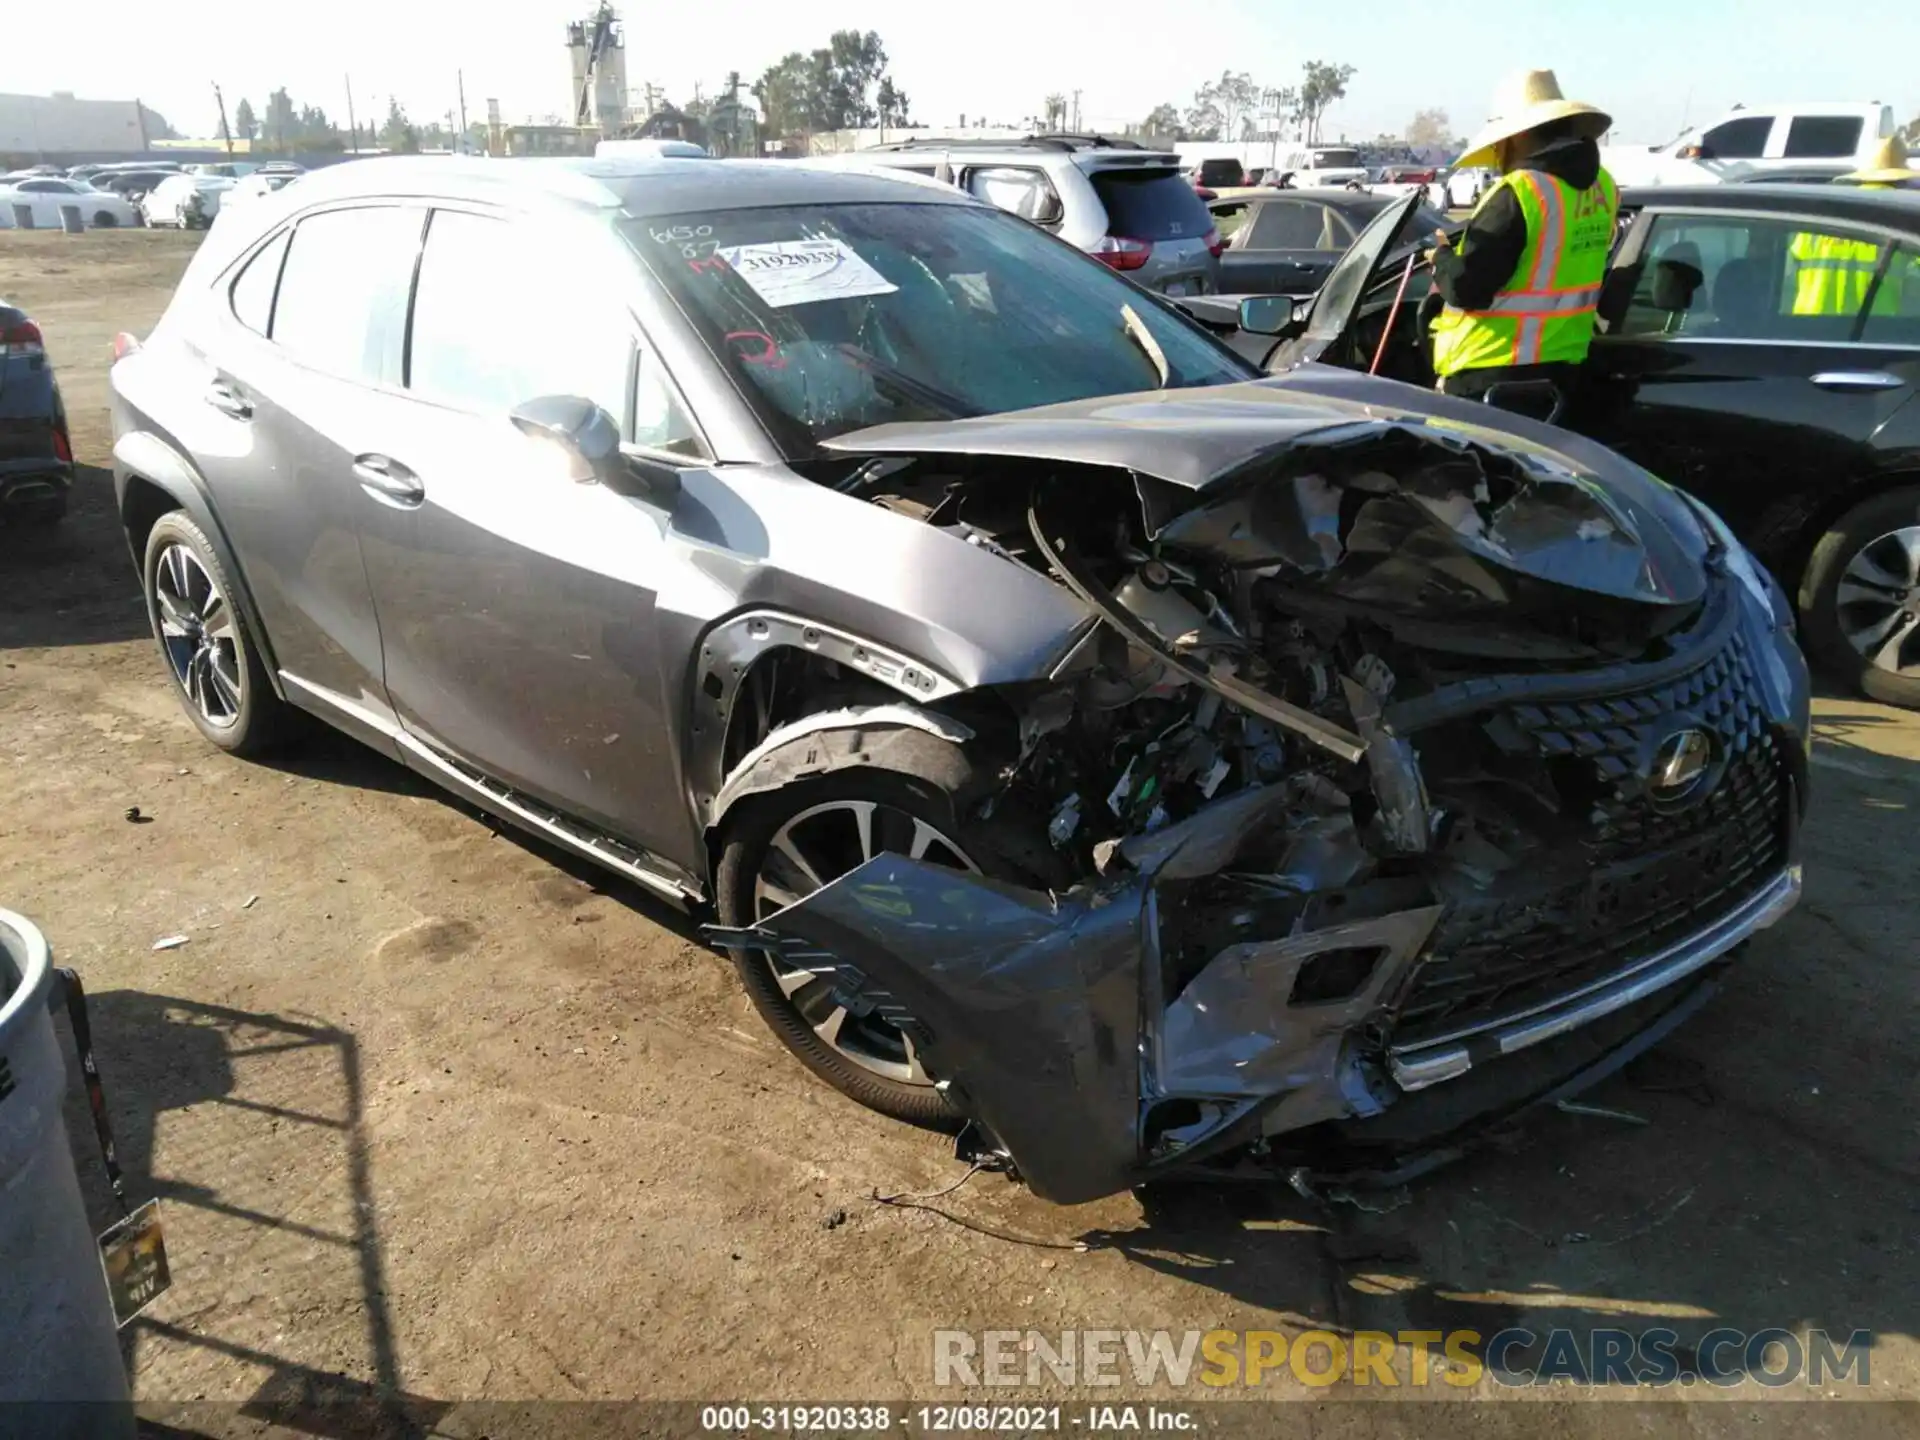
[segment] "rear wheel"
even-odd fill
[[[116,228],[119,222],[117,216],[111,211],[99,211],[93,218],[93,224],[95,228]]]
[[[975,874],[1004,870],[968,823],[959,818],[947,781],[889,771],[854,769],[798,782],[748,802],[729,820],[716,877],[716,904],[722,924],[752,925],[885,851]],[[788,966],[760,952],[734,951],[733,960],[751,1000],[780,1040],[815,1074],[863,1105],[917,1125],[949,1126],[960,1116],[925,1071],[909,1035],[876,1016],[870,996],[848,997],[826,979]]]
[[[1816,544],[1803,576],[1798,599],[1808,645],[1833,672],[1873,699],[1908,708],[1920,708],[1920,487],[1908,487],[1873,498],[1841,517]]]
[[[175,510],[159,517],[148,537],[142,574],[150,621],[177,695],[191,720],[207,739],[228,752],[244,756],[264,754],[285,738],[297,713],[274,693],[264,665],[233,598],[236,592],[206,536],[186,514]]]

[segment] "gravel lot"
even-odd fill
[[[491,824],[348,740],[325,738],[275,768],[230,760],[200,742],[166,688],[112,506],[104,380],[113,332],[151,327],[186,261],[194,236],[128,232],[8,236],[0,247],[0,291],[39,319],[61,374],[83,471],[71,517],[52,537],[0,535],[0,902],[34,918],[95,995],[97,1041],[133,1193],[163,1198],[175,1288],[128,1331],[138,1396],[151,1403],[393,1393],[446,1402],[596,1398],[955,1398],[932,1389],[932,1328],[1380,1329],[1670,1325],[1689,1341],[1717,1326],[1874,1331],[1871,1396],[1920,1399],[1920,1162],[1913,1079],[1919,1068],[1920,722],[1849,698],[1820,701],[1806,903],[1748,949],[1729,989],[1664,1047],[1589,1098],[1646,1121],[1551,1114],[1510,1152],[1487,1154],[1404,1192],[1320,1210],[1282,1190],[1201,1190],[1054,1209],[997,1176],[979,1176],[926,1211],[875,1205],[872,1192],[930,1192],[959,1178],[946,1141],[863,1112],[816,1083],[764,1033],[723,963],[691,939],[687,921],[605,876]],[[1348,1391],[1307,1390],[1282,1370],[1264,1393],[1324,1404]],[[99,1165],[76,1107],[77,1155],[91,1180]],[[955,1224],[949,1216],[1061,1248],[1015,1243]],[[1736,1399],[1807,1396],[1746,1386]],[[1556,1427],[1584,1432],[1590,1405]]]

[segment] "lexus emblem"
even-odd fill
[[[1649,776],[1652,790],[1657,799],[1670,802],[1682,800],[1694,793],[1705,779],[1712,756],[1712,746],[1709,737],[1700,729],[1686,729],[1667,736],[1654,753]]]

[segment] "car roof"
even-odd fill
[[[786,162],[686,157],[619,156],[566,158],[383,157],[332,165],[309,173],[300,188],[304,203],[367,196],[531,201],[565,209],[621,210],[638,217],[797,204],[913,203],[971,204],[968,198],[946,188],[909,191],[894,178],[859,169],[823,169]]]
[[[1621,191],[1622,206],[1713,210],[1772,211],[1870,223],[1920,225],[1920,190],[1871,190],[1844,184],[1812,185],[1784,183],[1767,184],[1745,183],[1734,185],[1635,187]]]

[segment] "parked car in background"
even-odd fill
[[[265,166],[238,180],[223,196],[219,212],[224,215],[228,210],[264,196],[276,193],[301,178],[307,172],[300,166]]]
[[[1673,140],[1659,146],[1606,146],[1601,161],[1620,185],[1709,184],[1766,171],[1794,169],[1808,163],[1844,162],[1844,169],[1858,169],[1871,158],[1880,141],[1897,132],[1893,107],[1876,102],[1739,107],[1701,128],[1689,128]]]
[[[1043,1196],[1081,1201],[1207,1164],[1375,1173],[1486,1133],[1522,1106],[1592,1084],[1706,999],[1717,959],[1795,903],[1809,714],[1804,668],[1773,602],[1705,511],[1601,447],[1530,422],[1329,368],[1267,381],[1180,314],[1030,225],[937,185],[743,160],[477,162],[395,159],[331,167],[211,232],[145,344],[123,338],[110,377],[117,496],[164,669],[192,724],[228,752],[260,754],[303,709],[567,851],[718,918],[744,987],[803,1064],[866,1104],[926,1123],[965,1120]]]
[[[65,513],[73,474],[72,448],[61,394],[39,328],[25,312],[0,298],[0,526],[52,525]]]
[[[1390,204],[1392,197],[1340,188],[1292,190],[1244,190],[1217,198],[1208,204],[1215,228],[1224,238],[1225,248],[1220,259],[1219,292],[1223,295],[1271,294],[1310,295],[1320,287],[1329,271],[1372,219]],[[1444,213],[1424,209],[1421,219],[1429,231],[1449,226]]]
[[[197,229],[209,227],[218,213],[224,196],[238,183],[229,177],[189,173],[166,177],[144,197],[140,207],[149,226],[189,229]]]
[[[912,140],[832,157],[816,157],[815,165],[897,169],[947,181],[965,192],[1040,226],[1152,291],[1172,296],[1216,291],[1221,242],[1176,156],[1094,136],[1044,135],[1013,142]]]
[[[1472,167],[1465,169],[1449,169],[1438,183],[1444,188],[1444,208],[1457,209],[1472,209],[1481,198],[1500,179],[1497,171],[1483,167]]]
[[[1233,157],[1216,157],[1202,160],[1187,173],[1196,190],[1203,189],[1215,191],[1257,183],[1249,178],[1240,160]]]
[[[1712,505],[1792,595],[1807,647],[1838,679],[1883,702],[1920,709],[1920,285],[1920,193],[1825,185],[1743,185],[1630,189],[1622,193],[1623,228],[1603,293],[1599,332],[1561,419]],[[1417,275],[1383,350],[1380,335],[1400,274],[1381,248],[1425,241],[1404,200],[1387,209],[1335,269],[1316,300],[1279,325],[1286,335],[1264,355],[1269,368],[1314,359],[1362,369],[1381,353],[1384,374],[1430,386],[1430,352],[1417,321],[1429,277]],[[1797,313],[1797,303],[1809,241],[1847,241],[1874,258],[1872,278],[1839,313]]]
[[[1829,184],[1858,168],[1853,161],[1842,161],[1819,164],[1797,164],[1776,169],[1755,169],[1743,172],[1731,169],[1721,177],[1723,184]]]
[[[181,172],[171,170],[150,169],[146,170],[106,170],[96,173],[89,182],[94,189],[115,194],[135,206],[160,182]]]
[[[1320,188],[1334,186],[1365,188],[1369,179],[1369,172],[1358,149],[1341,146],[1315,146],[1281,151],[1275,170],[1280,175],[1290,177],[1290,186],[1298,188]]]
[[[183,167],[185,173],[231,179],[239,179],[261,168],[262,162],[247,161],[192,162]]]
[[[111,228],[141,224],[139,210],[119,195],[91,187],[87,182],[40,175],[19,180],[0,189],[0,229],[20,226],[19,210],[23,207],[33,228],[61,228],[64,207],[78,208],[83,226],[90,228]]]

